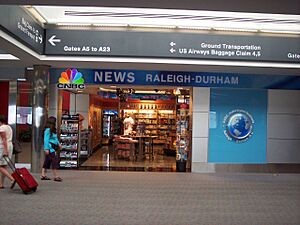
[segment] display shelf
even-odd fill
[[[81,158],[85,158],[89,157],[92,153],[92,148],[91,146],[92,140],[91,136],[92,134],[91,130],[86,129],[81,131],[80,132],[80,139],[79,156]]]
[[[185,161],[189,158],[188,157],[190,146],[190,128],[189,119],[190,121],[189,114],[189,105],[186,103],[181,103],[179,105],[178,103],[177,116],[178,120],[177,118],[176,141],[176,160],[179,161]],[[185,100],[184,102],[186,102],[186,99],[184,96],[183,98],[180,98]]]
[[[164,149],[167,150],[174,150],[174,147],[173,149],[172,144],[176,137],[176,117],[175,110],[159,110],[158,117],[158,124],[159,124],[157,128],[158,130],[158,134],[159,138],[158,138],[157,142],[161,144],[164,144]]]
[[[78,166],[78,157],[79,127],[79,115],[62,115],[62,120],[60,132],[60,141],[62,148],[59,155],[60,159],[60,168],[77,168]]]
[[[161,102],[157,104],[145,104],[141,102],[136,103],[137,108],[124,109],[124,113],[133,113],[136,127],[136,134],[141,135],[154,135],[158,137],[152,141],[155,144],[164,144],[167,149],[173,141],[169,142],[167,137],[173,137],[170,139],[175,139],[176,129],[176,102],[174,101],[173,103],[169,101],[169,102],[165,104]]]
[[[60,167],[63,168],[77,168],[78,166],[77,159],[76,161],[74,160],[61,160],[60,163]]]

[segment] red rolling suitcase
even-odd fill
[[[24,194],[27,194],[31,192],[35,192],[37,190],[38,184],[36,180],[35,179],[26,168],[15,168],[14,164],[13,163],[7,156],[4,157],[8,164],[11,169],[12,169],[13,173],[11,174],[12,176],[15,180],[22,190]]]

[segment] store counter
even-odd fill
[[[138,141],[128,137],[127,137],[118,136],[113,139],[113,152],[114,158],[119,158],[120,156],[124,158],[129,158],[130,161],[134,161],[136,157],[135,144],[139,142]]]
[[[137,160],[139,161],[143,161],[144,159],[145,144],[148,140],[149,142],[151,147],[151,151],[153,155],[153,140],[157,138],[158,138],[158,136],[142,135],[135,135],[137,136],[132,136],[132,138],[137,139],[138,143],[138,156]]]

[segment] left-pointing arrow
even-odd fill
[[[54,42],[61,42],[61,39],[55,39],[56,37],[56,35],[53,35],[50,39],[49,37],[49,41],[48,39],[49,43],[53,46],[56,46],[56,43]]]

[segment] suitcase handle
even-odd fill
[[[16,170],[16,168],[14,164],[8,156],[3,156],[3,157],[8,164],[12,171],[15,172]]]

